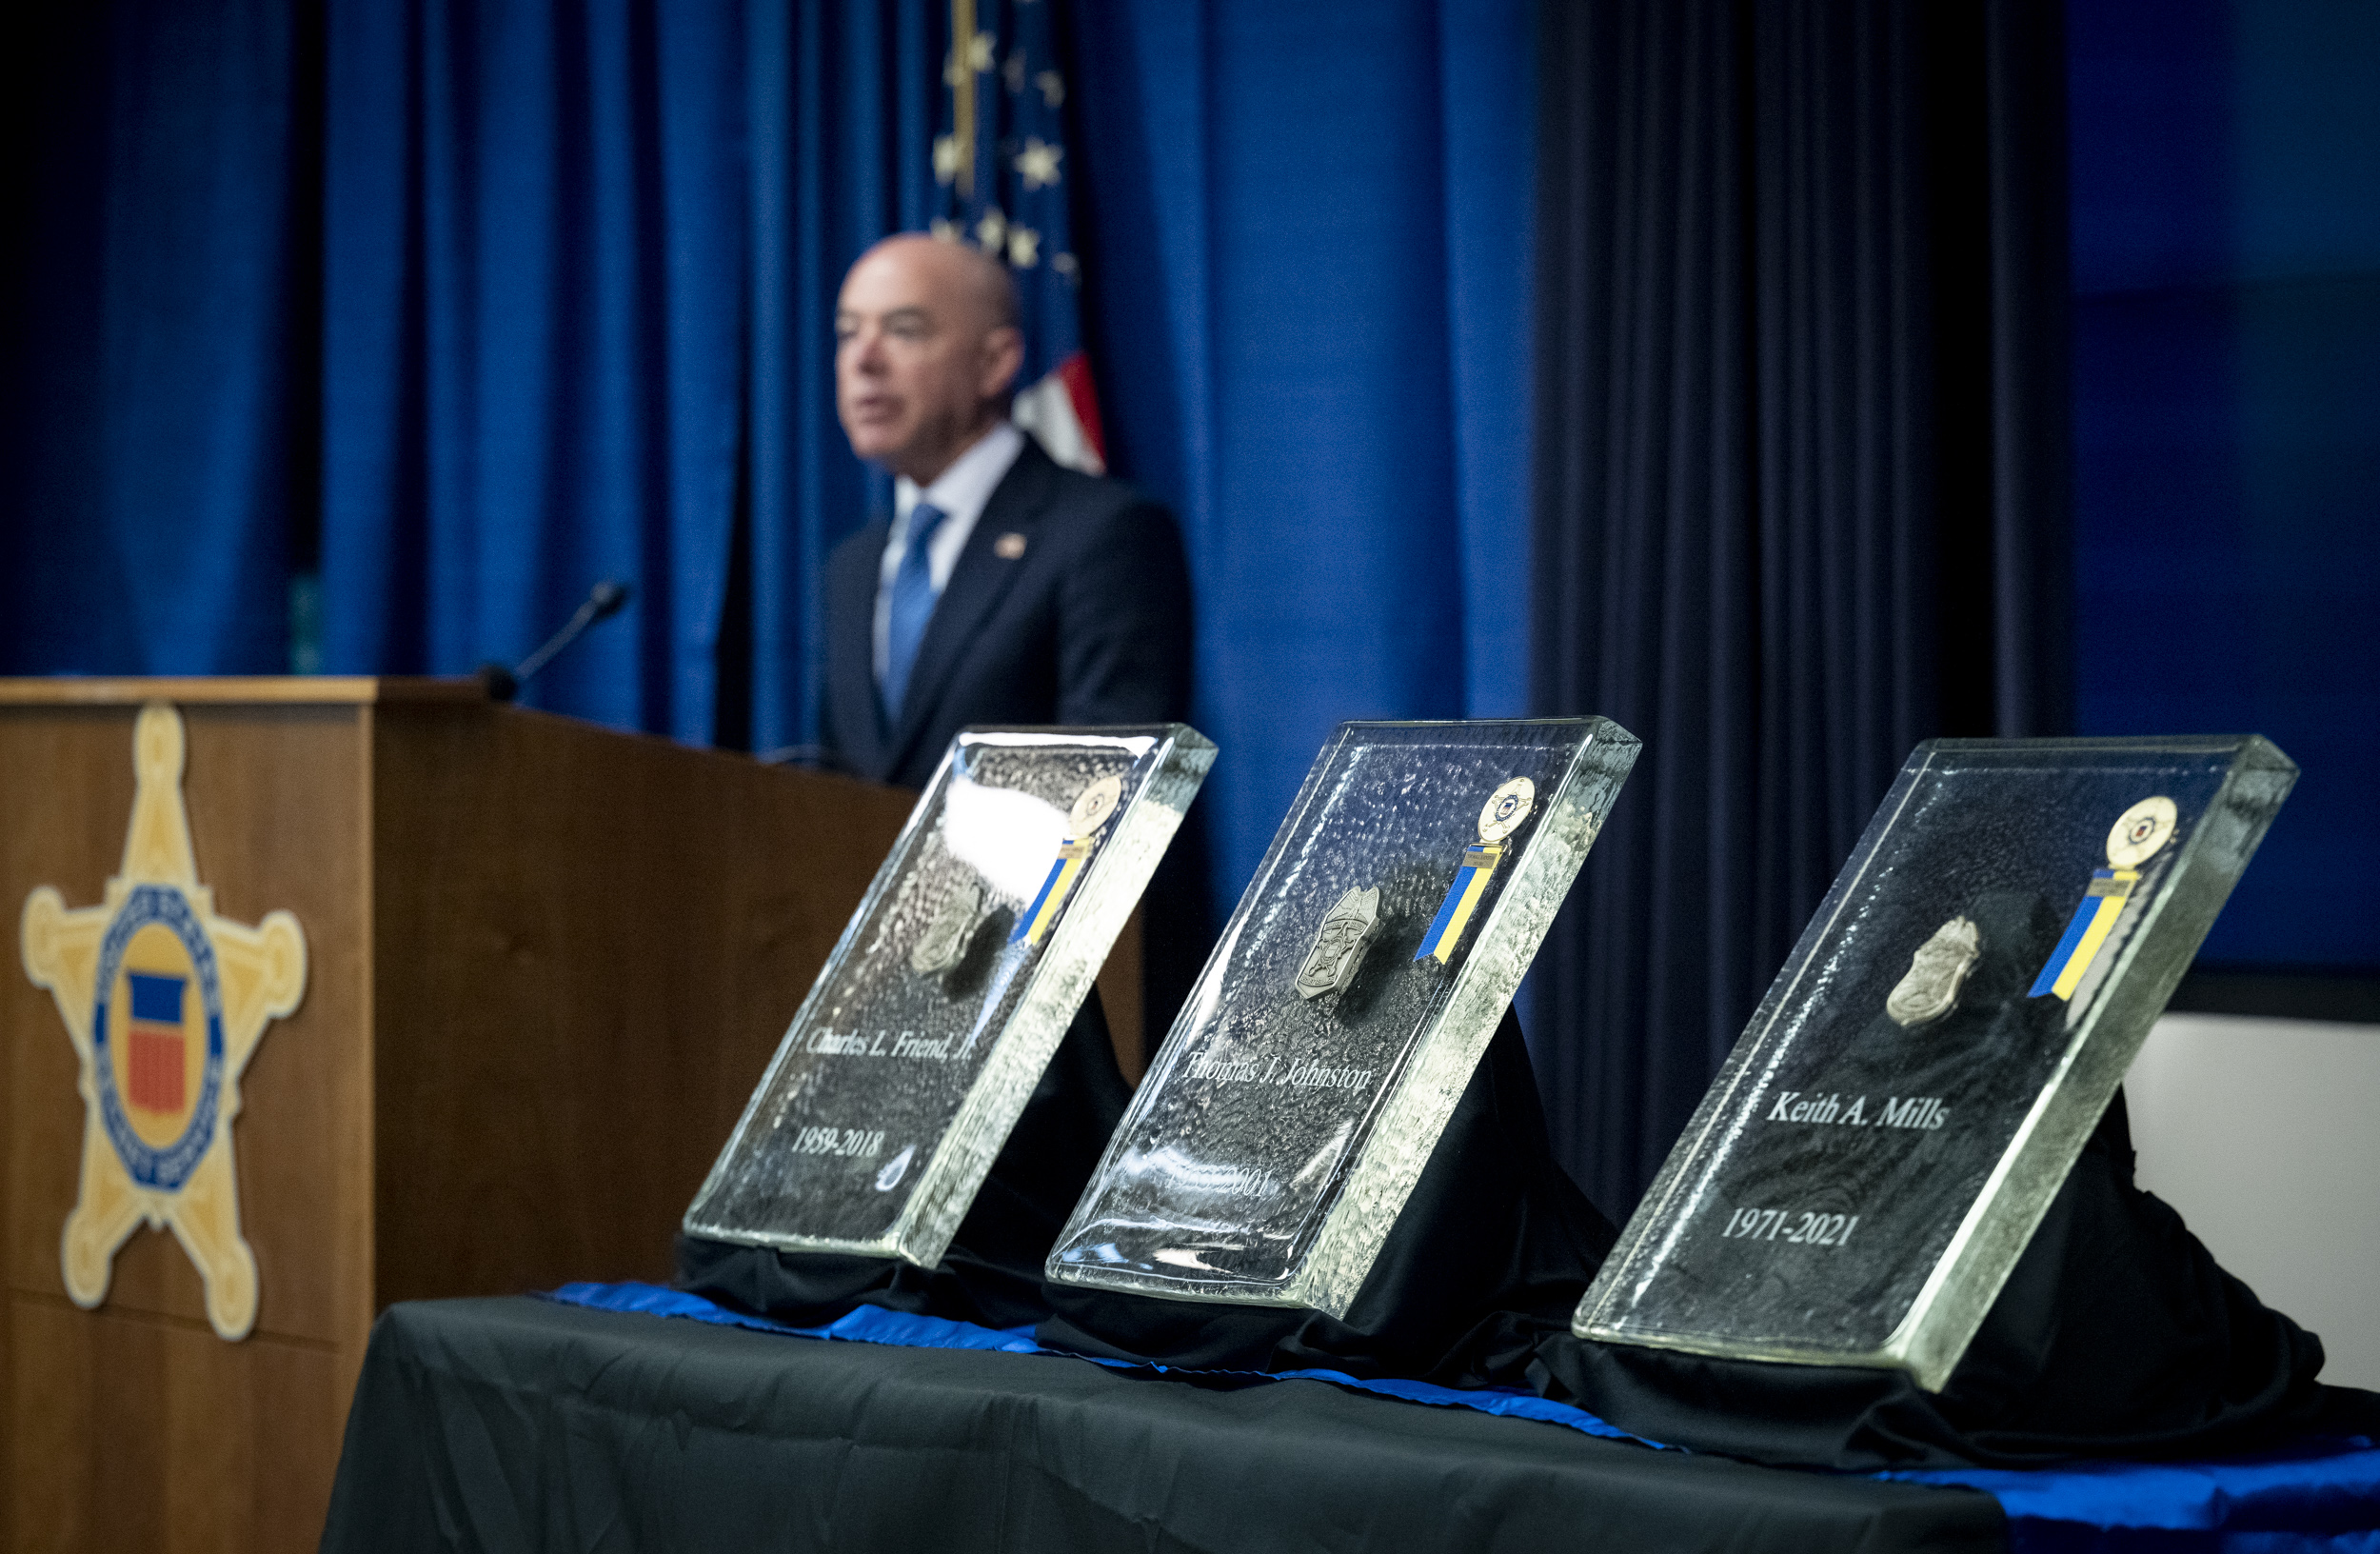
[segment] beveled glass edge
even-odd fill
[[[926,1268],[938,1264],[1103,965],[1133,906],[1144,891],[1216,758],[1217,747],[1188,726],[1173,725],[1154,756],[1154,767],[1116,820],[1114,836],[1095,851],[988,1060],[942,1137],[891,1234],[899,1256]]]
[[[946,783],[961,741],[954,738],[920,796],[795,1012],[768,1064],[680,1221],[683,1234],[744,1245],[794,1248],[783,1239],[759,1232],[709,1224],[698,1218],[723,1180],[767,1097],[774,1092],[782,1069],[794,1057],[794,1035],[807,1026],[833,976],[896,882]],[[889,1255],[889,1236],[884,1246],[866,1245],[871,1255]]]
[[[1945,755],[2034,752],[2049,753],[2104,750],[2132,753],[2164,752],[2178,754],[2209,754],[2244,747],[2248,742],[2263,740],[2263,736],[2251,733],[2138,736],[2117,735],[2063,736],[2031,738],[1937,737],[1922,741],[1915,749]]]
[[[1322,746],[1189,993],[1184,1000],[1117,1128],[1112,1133],[1073,1208],[1044,1260],[1044,1278],[1060,1283],[1186,1299],[1203,1298],[1196,1291],[1184,1291],[1179,1283],[1061,1262],[1057,1253],[1085,1226],[1102,1185],[1110,1178],[1145,1107],[1152,1106],[1185,1060],[1188,1031],[1197,1026],[1203,1009],[1216,1001],[1233,951],[1257,903],[1279,871],[1303,818],[1319,799],[1324,779],[1339,750],[1362,728],[1378,726],[1342,722]],[[1282,1300],[1243,1301],[1237,1304],[1287,1305]]]
[[[1694,1333],[1624,1331],[1600,1316],[1642,1245],[1649,1205],[1675,1197],[1711,1130],[1707,1110],[1732,1111],[1728,1102],[1757,1044],[1740,1041],[1574,1315],[1573,1333],[1578,1338],[1761,1362],[1904,1369],[1926,1391],[1941,1390],[1973,1340],[2298,776],[2296,765],[2262,735],[2005,741],[1939,739],[1919,745],[1857,848],[1787,964],[1799,966],[1840,909],[1898,810],[1934,755],[2007,748],[2235,751],[2214,798],[2068,1044],[2060,1063],[1899,1325],[1879,1347],[1863,1351],[1788,1344],[1746,1344]],[[1750,1028],[1768,1029],[1787,993],[1764,1001]]]
[[[1438,1014],[1395,1086],[1309,1255],[1282,1289],[1294,1301],[1342,1319],[1351,1308],[1565,898],[1642,747],[1639,740],[1609,719],[1594,718],[1592,731],[1572,757],[1539,830],[1476,937]]]
[[[1617,1342],[1650,1342],[1637,1334],[1622,1339],[1600,1313],[1622,1299],[1622,1287],[1642,1259],[1662,1249],[1647,1246],[1652,1225],[1669,1215],[1669,1206],[1695,1179],[1695,1167],[1713,1139],[1736,1112],[1735,1096],[1754,1075],[1754,1057],[1814,963],[1817,945],[1847,906],[1873,863],[1875,852],[1933,759],[1936,743],[1928,741],[1912,752],[1812,918],[1698,1104],[1573,1314],[1574,1336]]]
[[[1319,1308],[1300,1291],[1305,1273],[1323,1247],[1320,1237],[1297,1272],[1278,1285],[1160,1278],[1105,1266],[1061,1263],[1057,1254],[1084,1225],[1103,1183],[1107,1180],[1145,1104],[1150,1106],[1187,1050],[1186,1028],[1195,1025],[1211,985],[1220,983],[1243,926],[1279,867],[1303,818],[1321,794],[1325,777],[1340,748],[1371,730],[1385,728],[1463,728],[1489,726],[1586,727],[1590,728],[1566,767],[1560,792],[1548,809],[1589,810],[1587,831],[1570,861],[1561,894],[1565,894],[1605,814],[1641,747],[1636,738],[1609,718],[1570,718],[1342,723],[1321,748],[1256,873],[1240,898],[1194,989],[1179,1013],[1157,1062],[1148,1072],[1044,1263],[1045,1277],[1054,1282],[1182,1301],[1279,1308]],[[1428,1060],[1424,1058],[1458,995],[1475,975],[1477,947],[1500,922],[1523,880],[1542,879],[1532,862],[1545,843],[1556,839],[1550,823],[1524,852],[1520,867],[1486,920],[1475,930],[1474,949],[1450,992],[1384,1104],[1381,1117],[1369,1130],[1373,1140],[1397,1117],[1398,1099]],[[1466,1058],[1430,1136],[1431,1146],[1459,1095],[1551,921],[1551,910],[1537,927],[1529,955],[1518,957],[1518,972],[1497,1001]],[[1593,794],[1577,797],[1578,774],[1605,748],[1613,749],[1617,770],[1597,806]],[[1359,1175],[1371,1164],[1369,1144],[1338,1201],[1326,1208],[1321,1238],[1329,1237],[1332,1223]],[[1457,1059],[1452,1051],[1433,1064],[1427,1084],[1443,1089],[1446,1071]],[[1396,1197],[1395,1207],[1401,1207],[1428,1157],[1424,1148]],[[1342,1315],[1361,1284],[1360,1274],[1331,1315]],[[1375,1239],[1372,1257],[1387,1233],[1384,1225]],[[1396,1170],[1383,1156],[1383,1173]],[[1343,1247],[1334,1252],[1335,1259],[1347,1256]],[[1371,1257],[1361,1265],[1367,1274]],[[1617,757],[1624,741],[1624,760]]]
[[[1137,902],[1215,759],[1216,746],[1185,723],[1089,727],[964,728],[955,736],[787,1027],[780,1046],[680,1223],[684,1233],[734,1244],[792,1250],[902,1259],[928,1267],[935,1265],[1100,967],[1123,926],[1121,914],[1103,942],[1092,944],[1081,927],[1084,903],[1111,900],[1101,882],[1118,877],[1106,867],[1111,857],[1126,854],[1126,879],[1140,849],[1127,838],[1153,825],[1145,864],[1128,888]],[[1072,739],[1153,738],[1156,767],[1116,818],[1114,839],[1098,849],[1051,932],[1050,940],[986,1063],[893,1225],[882,1236],[861,1239],[779,1234],[698,1223],[697,1214],[716,1187],[783,1066],[794,1056],[793,1042],[884,896],[894,888],[962,747],[981,735],[1044,737],[1057,744]],[[969,1149],[949,1160],[949,1143],[966,1126],[980,1132],[988,1119],[979,1105],[996,1069],[1003,1069],[1004,1038],[1049,990],[1048,973],[1062,952],[1071,961],[1092,952],[1088,971],[1068,978],[1073,993],[993,1142],[962,1193],[956,1192]],[[932,1215],[921,1223],[920,1205],[931,1191],[937,1199]],[[938,1243],[931,1241],[931,1224],[946,1218]],[[1002,1073],[1001,1090],[1013,1088],[1013,1076]],[[947,1205],[954,1193],[961,1199],[954,1213]]]
[[[2069,1043],[2065,1058],[1897,1331],[1887,1340],[1885,1353],[1907,1365],[1922,1388],[1939,1392],[1967,1349],[2249,863],[2299,774],[2296,766],[2269,740],[2251,734],[2242,741],[2208,811],[2175,863],[2173,873],[2118,953],[2104,986]]]

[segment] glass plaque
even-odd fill
[[[2261,737],[1928,742],[1914,752],[1576,1313],[1577,1335],[1742,1359],[1904,1368],[1928,1391],[1945,1385],[2296,777],[2295,766]]]
[[[1321,752],[1047,1264],[1052,1280],[1179,1298],[1347,1312],[1632,766],[1639,745],[1615,723],[1592,720],[1344,725]]]
[[[754,1095],[683,1221],[686,1233],[738,1244],[939,1262],[1212,764],[1216,747],[1185,725],[1090,729],[969,730],[960,733],[803,1003]]]

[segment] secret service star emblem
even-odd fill
[[[255,1323],[258,1294],[257,1264],[241,1232],[230,1124],[240,1107],[240,1079],[268,1022],[295,1010],[307,982],[306,937],[289,911],[271,911],[253,928],[214,915],[212,891],[198,882],[181,784],[185,756],[184,723],[171,707],[152,702],[137,718],[133,737],[136,792],[118,875],[107,881],[102,905],[69,910],[55,888],[43,885],[27,897],[19,925],[23,964],[33,984],[51,992],[80,1063],[79,1089],[87,1109],[78,1197],[63,1229],[62,1265],[69,1296],[87,1309],[105,1301],[116,1250],[141,1224],[170,1230],[203,1277],[209,1324],[227,1341],[244,1338]]]

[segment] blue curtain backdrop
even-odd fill
[[[634,578],[641,600],[536,691],[548,705],[699,740],[728,727],[761,747],[801,742],[814,725],[817,556],[872,500],[831,418],[826,310],[839,271],[873,235],[923,219],[945,9],[927,0],[711,0],[681,6],[460,0],[119,0],[98,8],[16,7],[0,24],[0,113],[18,150],[0,174],[0,670],[265,672],[288,662],[288,577],[321,559],[330,667],[453,671],[526,650],[603,575]],[[1071,78],[1090,331],[1119,467],[1181,508],[1203,606],[1200,719],[1228,750],[1210,797],[1228,900],[1320,734],[1337,716],[1515,711],[1529,568],[1521,528],[1532,70],[1524,6],[1381,6],[1319,19],[1299,8],[1133,1],[1081,8]],[[2209,949],[2233,963],[2373,966],[2369,858],[2380,843],[2351,784],[2370,765],[2374,260],[2369,8],[2322,0],[2278,9],[2200,0],[2182,7],[2086,7],[2074,33],[2081,727],[2263,726],[2308,763],[2307,782]]]
[[[324,568],[327,667],[451,672],[525,652],[604,575],[639,583],[629,618],[563,661],[533,695],[546,706],[701,741],[722,725],[720,639],[741,492],[748,529],[749,741],[760,749],[806,742],[815,731],[820,558],[883,493],[846,451],[832,410],[831,303],[843,270],[878,235],[924,224],[933,193],[929,143],[948,21],[934,6],[759,5],[672,10],[543,3],[482,9],[453,0],[387,0],[338,10],[329,40]],[[1219,905],[1235,900],[1319,743],[1340,718],[1517,713],[1525,694],[1531,10],[1406,4],[1317,20],[1260,4],[1148,5],[1083,7],[1072,63],[1090,332],[1116,468],[1175,506],[1185,523],[1200,604],[1198,721],[1228,752],[1207,795]]]
[[[632,580],[636,602],[529,689],[535,704],[701,742],[726,728],[760,748],[803,743],[815,731],[819,558],[884,491],[846,452],[831,408],[831,302],[843,269],[871,240],[931,213],[930,142],[949,15],[930,0],[718,0],[664,8],[647,0],[364,0],[328,9],[318,48],[289,0],[126,3],[35,37],[36,234],[15,282],[15,510],[7,537],[5,661],[10,670],[274,670],[286,664],[289,535],[319,539],[322,667],[335,671],[456,673],[526,653],[604,577]],[[1207,798],[1219,903],[1235,899],[1319,742],[1340,718],[1517,713],[1525,700],[1533,16],[1529,5],[1407,3],[1322,13],[1244,0],[1138,2],[1076,10],[1068,159],[1086,268],[1085,318],[1117,470],[1177,507],[1189,537],[1200,608],[1199,720],[1227,752]]]
[[[310,508],[311,145],[303,81],[314,67],[302,12],[287,0],[127,0],[108,8],[22,7],[0,28],[0,110],[10,120],[6,229],[0,236],[0,672],[270,673],[287,667],[287,544],[295,504]]]
[[[1197,721],[1223,751],[1200,801],[1213,832],[1218,906],[1235,902],[1322,740],[1341,719],[1518,715],[1527,697],[1529,364],[1534,106],[1534,10],[1527,4],[1394,4],[1321,10],[1245,0],[1192,5],[1140,0],[1078,8],[1089,329],[1115,468],[1173,505],[1183,518],[1198,597]]]
[[[2380,979],[2380,811],[2370,799],[2380,734],[2380,8],[2346,0],[2255,6],[2235,0],[2103,0],[2075,10],[2073,39],[2078,722],[2088,733],[2258,729],[2300,762],[2304,775],[2205,945],[2201,965],[2351,971]],[[2359,1017],[2378,1018],[2368,979]]]
[[[943,8],[913,1],[800,0],[792,4],[748,3],[745,43],[751,289],[748,350],[749,745],[760,751],[816,740],[825,623],[819,586],[826,549],[889,498],[889,486],[851,458],[835,415],[832,308],[843,270],[871,242],[892,231],[922,229],[932,210],[931,138],[948,29]]]
[[[631,579],[638,592],[625,618],[558,663],[530,699],[620,725],[707,741],[744,416],[745,124],[739,15],[728,3],[669,6],[605,0],[478,6],[466,0],[381,0],[331,8],[327,96],[323,567],[324,666],[334,671],[453,673],[527,653],[604,577]]]
[[[319,551],[322,667],[336,671],[456,673],[526,653],[604,577],[632,580],[636,602],[529,689],[535,704],[701,742],[724,729],[761,748],[805,742],[815,729],[819,557],[884,493],[844,448],[831,404],[831,302],[843,269],[876,236],[924,223],[948,8],[928,1],[357,0],[316,13],[284,0],[123,1],[88,15],[18,21],[16,113],[37,153],[17,174],[33,240],[10,255],[10,521],[0,555],[0,666],[11,671],[273,671],[287,664],[288,573]],[[1226,750],[1207,800],[1219,904],[1235,900],[1319,743],[1340,718],[1515,714],[1525,701],[1533,10],[1518,0],[1335,9],[1137,0],[1073,10],[1071,177],[1086,270],[1085,319],[1116,468],[1178,508],[1189,537],[1200,611],[1199,722]]]

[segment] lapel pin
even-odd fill
[[[993,544],[994,554],[1001,559],[1010,561],[1021,559],[1025,553],[1027,547],[1027,537],[1021,533],[1011,531],[999,536]]]

